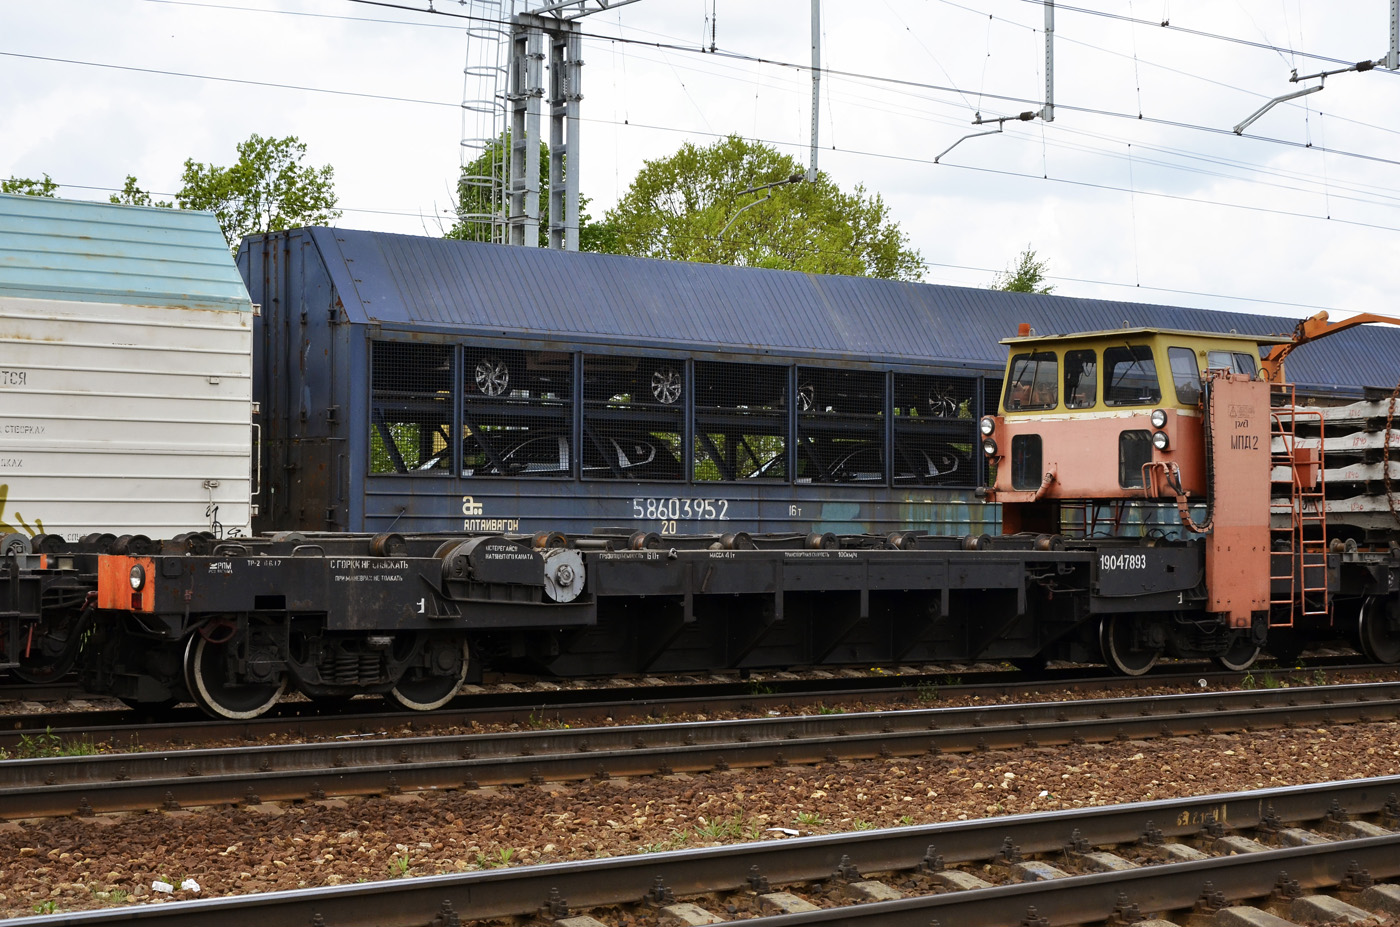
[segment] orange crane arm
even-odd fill
[[[1369,313],[1361,313],[1338,322],[1330,322],[1327,311],[1323,311],[1299,322],[1294,331],[1292,341],[1272,346],[1261,360],[1263,378],[1272,382],[1280,382],[1283,376],[1283,361],[1293,350],[1308,342],[1361,325],[1371,323],[1380,323],[1400,326],[1400,318]]]

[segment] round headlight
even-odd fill
[[[1154,409],[1150,415],[1150,420],[1153,427],[1160,429],[1166,426],[1167,420],[1167,415],[1164,409]]]
[[[1160,451],[1166,450],[1169,445],[1169,439],[1167,433],[1160,431],[1156,431],[1152,437],[1152,443],[1155,448]]]
[[[985,436],[989,436],[995,431],[995,421],[992,417],[988,416],[982,418],[979,425],[981,433]]]
[[[144,586],[146,579],[144,567],[140,564],[136,564],[131,567],[129,574],[129,579],[130,585],[133,591],[140,591]]]
[[[997,443],[991,438],[986,438],[982,443],[982,449],[985,455],[989,457],[996,455],[998,451]]]

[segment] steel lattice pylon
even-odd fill
[[[579,106],[581,95],[581,36],[577,21],[589,15],[623,7],[639,0],[573,0],[516,4],[516,0],[458,0],[474,18],[469,28],[463,99],[462,174],[459,183],[458,223],[469,238],[535,247],[540,244],[540,182],[541,100],[549,96],[549,158],[548,247],[559,250],[579,250]],[[543,82],[547,41],[548,88]]]

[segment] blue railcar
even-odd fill
[[[1290,319],[1159,306],[521,248],[325,228],[308,228],[248,238],[237,260],[254,302],[261,304],[254,391],[261,419],[260,530],[570,532],[615,528],[664,534],[924,531],[956,535],[996,533],[998,509],[978,502],[987,476],[974,429],[979,416],[995,410],[1003,361],[999,341],[1025,322],[1043,332],[1113,328],[1127,323],[1255,333],[1288,331]],[[1400,342],[1392,333],[1369,332],[1370,350],[1352,355],[1361,336],[1329,340],[1293,368],[1296,380],[1316,392],[1355,395],[1368,376],[1385,380]]]

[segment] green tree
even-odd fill
[[[506,131],[471,162],[462,168],[457,183],[456,223],[443,237],[460,240],[492,241],[492,215],[503,206],[493,200],[492,191],[504,188],[507,151],[511,134]],[[604,223],[594,222],[588,212],[589,197],[580,195],[580,251],[611,251],[611,229]],[[548,247],[549,213],[549,149],[547,143],[540,142],[539,198],[540,216],[539,247]]]
[[[50,176],[46,172],[39,181],[26,178],[20,178],[13,175],[7,179],[0,182],[0,193],[48,197],[53,198],[59,185],[51,180]]]
[[[1016,265],[997,275],[989,288],[1003,291],[1048,294],[1053,292],[1055,286],[1044,283],[1048,261],[1038,260],[1036,252],[1028,246],[1020,255]]]
[[[262,232],[277,231],[302,225],[327,224],[340,217],[330,164],[317,168],[301,164],[307,148],[295,135],[280,139],[265,138],[255,133],[237,145],[238,161],[228,168],[185,160],[181,189],[176,195],[180,208],[213,211],[231,247],[235,249],[244,236]]]
[[[673,156],[647,162],[615,208],[605,218],[615,240],[609,250],[638,256],[908,280],[922,277],[922,258],[893,220],[882,198],[859,185],[845,193],[823,172],[808,182],[801,164],[772,147],[732,136],[703,148],[686,142]]]
[[[142,206],[151,206],[163,208],[173,208],[174,204],[169,201],[155,201],[149,192],[140,188],[136,178],[132,175],[126,175],[124,187],[120,192],[109,196],[109,201],[114,204]]]

